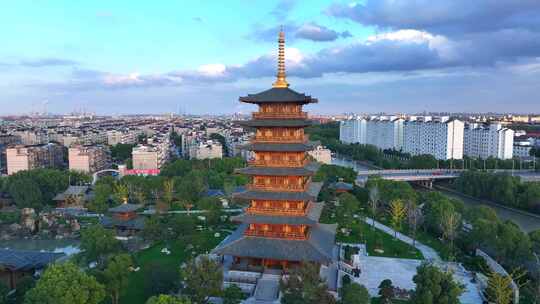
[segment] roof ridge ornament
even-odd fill
[[[276,82],[273,83],[273,87],[276,88],[285,88],[289,87],[289,85],[286,80],[285,65],[285,35],[283,29],[283,25],[279,33],[278,42],[278,69]]]

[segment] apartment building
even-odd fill
[[[88,146],[77,145],[70,148],[68,152],[69,164],[69,169],[77,171],[91,174],[96,172],[102,170],[110,168],[111,163],[110,160],[110,151],[107,147],[102,145]]]
[[[479,158],[486,159],[490,157],[502,159],[511,159],[513,156],[514,136],[515,134],[513,130],[504,127],[499,123],[494,123],[487,126],[474,123],[472,123],[467,125],[464,131],[464,155],[475,158]]]
[[[135,144],[137,139],[137,135],[136,132],[131,131],[127,131],[111,130],[112,131],[107,131],[106,135],[107,137],[107,144],[113,146],[117,145],[118,144]]]
[[[170,158],[170,153],[171,145],[168,134],[159,140],[153,139],[148,139],[147,145],[139,145],[133,148],[132,153],[133,169],[147,170],[150,169],[160,169]]]
[[[189,148],[189,157],[192,159],[204,159],[223,158],[223,148],[220,142],[209,140],[208,141],[200,142],[195,145],[191,145]]]
[[[451,159],[463,159],[464,122],[455,119],[451,120],[446,117],[441,117],[433,121],[431,118],[412,121],[406,121],[403,125],[403,152],[413,155],[417,155],[428,154],[433,156],[438,159],[444,160]]]
[[[41,168],[58,168],[63,166],[64,162],[63,151],[63,147],[56,144],[49,143],[51,144],[29,146],[19,145],[7,148],[6,152],[7,164],[7,169],[8,175],[10,175],[20,171]]]

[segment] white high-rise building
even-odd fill
[[[454,119],[449,121],[447,117],[442,117],[437,120],[428,120],[407,121],[404,123],[403,134],[403,151],[412,155],[418,155],[427,154],[432,155],[438,159],[463,159],[464,122]]]
[[[464,132],[464,154],[470,157],[480,158],[485,159],[491,157],[502,159],[510,159],[513,157],[514,131],[504,127],[499,123],[494,123],[486,127],[476,124],[469,124]]]
[[[367,124],[366,119],[359,117],[352,117],[346,120],[340,121],[340,139],[342,142],[351,144],[354,143],[366,144]]]
[[[403,126],[404,120],[396,117],[381,117],[372,119],[367,122],[367,129],[366,144],[374,145],[380,149],[393,149],[398,150],[402,149],[403,143]]]

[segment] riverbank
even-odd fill
[[[81,241],[71,239],[18,239],[16,240],[0,241],[0,248],[9,249],[25,250],[36,251],[45,251],[52,252],[63,253],[69,256],[80,252],[79,246]]]

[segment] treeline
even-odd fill
[[[540,214],[540,183],[536,182],[522,182],[519,177],[515,177],[505,173],[490,173],[478,171],[466,171],[453,182],[453,187],[457,190],[463,193],[477,198],[490,200],[500,204],[522,209],[539,214]]]
[[[532,162],[522,162],[510,159],[504,160],[494,158],[482,159],[476,159],[465,157],[461,160],[437,160],[433,155],[420,155],[412,156],[401,151],[391,149],[381,150],[375,146],[371,145],[357,144],[345,144],[340,142],[339,137],[339,122],[332,122],[326,124],[310,126],[305,130],[310,136],[310,140],[319,141],[332,151],[359,161],[367,161],[376,166],[386,169],[433,169],[437,168],[446,169],[520,169],[533,168]],[[534,152],[540,156],[540,150]]]
[[[9,176],[0,179],[0,192],[8,193],[14,201],[18,208],[33,208],[39,210],[53,205],[52,199],[59,193],[67,189],[69,185],[77,185],[90,182],[90,176],[78,172],[52,169],[35,169],[31,170],[21,171]]]

